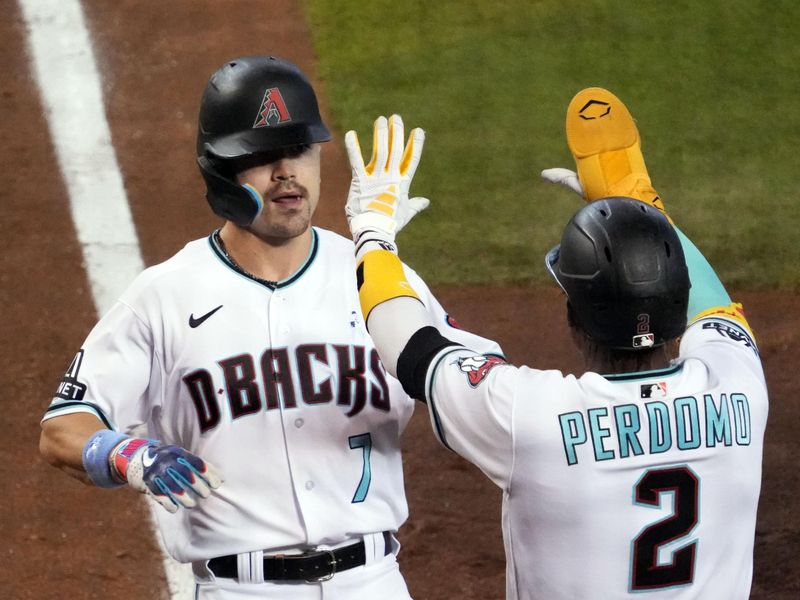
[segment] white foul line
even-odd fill
[[[138,241],[105,113],[99,76],[79,0],[18,0],[27,26],[29,50],[60,169],[68,190],[71,210],[97,314],[102,315],[107,311],[130,283],[144,268]],[[164,565],[172,600],[189,600],[194,597],[194,584],[190,569],[166,557],[160,535],[155,535],[164,556]],[[148,502],[151,510],[164,510]]]

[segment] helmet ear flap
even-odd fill
[[[245,227],[251,224],[260,213],[263,207],[263,200],[260,194],[256,189],[249,185],[243,186],[237,184],[222,173],[212,160],[205,156],[199,156],[196,160],[207,187],[206,198],[215,214],[240,226]]]

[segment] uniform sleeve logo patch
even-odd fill
[[[500,364],[507,364],[503,358],[495,356],[489,356],[477,355],[458,359],[458,364],[461,371],[466,374],[471,386],[476,387],[484,380],[491,369]]]
[[[753,339],[742,328],[725,322],[720,320],[709,320],[702,323],[702,329],[711,329],[716,330],[719,335],[740,343],[753,351],[756,356],[760,355]]]
[[[55,396],[65,400],[82,401],[85,395],[86,389],[86,385],[78,381],[79,372],[84,354],[83,348],[75,356],[58,387]]]
[[[253,128],[260,128],[273,126],[292,121],[292,119],[279,89],[277,88],[270,88],[265,91]]]

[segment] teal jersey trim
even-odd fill
[[[679,228],[675,227],[683,250],[690,278],[691,286],[687,311],[687,317],[689,321],[707,309],[719,306],[728,306],[732,302],[722,283],[709,263],[699,250]]]
[[[440,415],[433,397],[434,379],[437,369],[447,356],[453,352],[464,349],[465,348],[451,347],[448,349],[445,348],[440,356],[436,359],[436,363],[428,366],[428,373],[429,379],[426,392],[426,398],[423,399],[428,406],[434,428],[434,434],[445,447],[449,450],[455,452],[448,442],[441,421]]]
[[[89,412],[101,420],[107,429],[115,430],[116,428],[100,407],[88,401],[64,401],[62,402],[58,402],[49,406],[46,411],[46,414],[58,414],[64,409],[75,407],[79,407],[90,410],[85,410],[82,412]]]
[[[311,227],[312,240],[309,252],[303,264],[299,267],[297,271],[284,280],[278,281],[268,281],[257,277],[244,270],[229,257],[223,246],[219,237],[220,229],[215,230],[208,238],[209,245],[217,257],[227,266],[238,274],[271,290],[272,291],[287,287],[297,281],[306,272],[313,262],[318,252],[319,240],[319,236],[315,228]]]

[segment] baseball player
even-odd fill
[[[191,562],[197,583],[197,599],[409,599],[395,556],[399,548],[394,534],[407,517],[399,439],[414,405],[394,378],[387,375],[365,327],[357,294],[352,241],[309,224],[320,195],[320,144],[330,139],[309,80],[292,63],[267,55],[230,60],[210,78],[201,102],[196,155],[211,207],[226,223],[206,238],[191,242],[165,263],[146,269],[96,325],[72,361],[42,422],[41,451],[50,462],[98,487],[111,488],[127,484],[163,505],[156,516],[169,553],[179,562]],[[500,352],[496,344],[450,327],[444,310],[410,268],[405,275],[422,297],[430,317],[447,335],[490,353]],[[424,142],[421,132],[409,144],[403,189],[408,191]],[[409,202],[406,220],[429,203],[421,197]]]
[[[571,218],[558,245],[546,256],[547,268],[565,292],[572,334],[585,359],[587,370],[581,377],[513,365],[464,346],[434,327],[394,251],[394,215],[406,199],[391,192],[403,171],[397,167],[398,139],[389,140],[388,168],[365,171],[354,133],[346,135],[355,180],[372,182],[372,193],[349,199],[350,225],[357,245],[361,308],[385,365],[411,396],[427,403],[435,435],[445,445],[480,467],[503,491],[503,532],[507,558],[507,597],[511,599],[743,599],[749,597],[763,440],[768,408],[766,386],[756,344],[740,305],[732,303],[715,273],[697,249],[669,220],[646,172],[637,129],[625,106],[608,91],[593,87],[578,94],[568,108],[567,135],[578,171],[546,171],[547,179],[564,181],[591,202]]]

